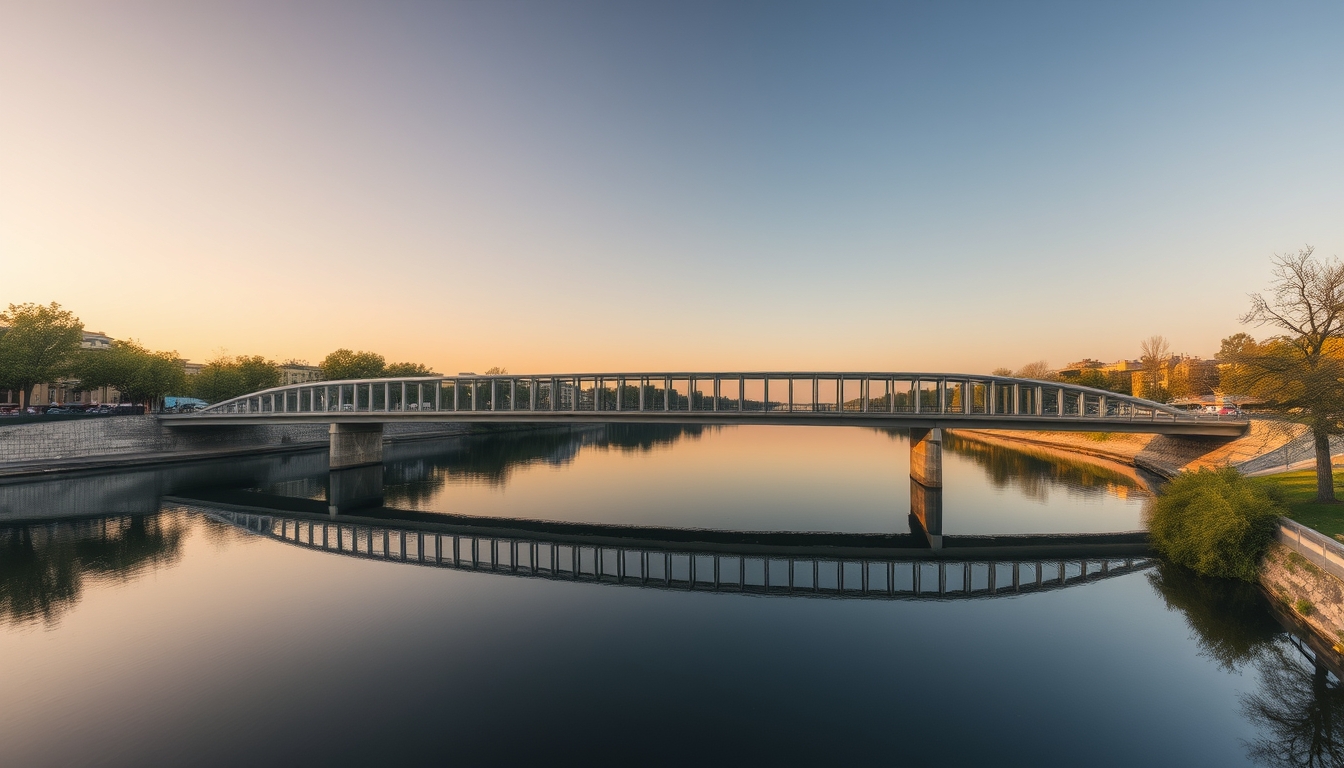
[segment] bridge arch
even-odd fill
[[[282,386],[234,398],[193,413],[164,417],[170,424],[275,423],[281,421],[378,424],[401,421],[596,423],[600,422],[851,425],[937,429],[958,428],[1140,432],[1235,437],[1246,431],[1245,418],[1194,413],[1135,397],[1065,383],[971,374],[912,372],[648,372],[386,378],[315,382]]]
[[[766,596],[852,599],[947,600],[1003,597],[1081,585],[1151,568],[1155,562],[1145,555],[1146,546],[1130,542],[1090,543],[1056,544],[1054,556],[1030,556],[1029,546],[1000,545],[998,554],[968,548],[966,557],[932,550],[887,553],[797,543],[809,537],[824,539],[828,534],[793,534],[793,546],[718,546],[675,541],[614,542],[603,536],[556,536],[530,535],[501,527],[450,530],[443,525],[417,526],[365,519],[333,520],[274,512],[195,506],[190,507],[217,521],[290,545],[349,557],[519,577],[668,590],[750,594]]]

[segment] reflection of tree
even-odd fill
[[[1331,681],[1325,668],[1318,663],[1311,665],[1296,656],[1296,651],[1285,643],[1271,645],[1260,655],[1256,665],[1260,678],[1259,690],[1243,698],[1243,712],[1267,734],[1247,745],[1249,756],[1258,763],[1273,766],[1344,766],[1344,692],[1338,682]]]
[[[944,445],[949,451],[972,459],[982,467],[993,484],[999,488],[1015,486],[1031,499],[1046,500],[1051,489],[1064,485],[1074,492],[1089,496],[1115,492],[1120,489],[1133,490],[1142,488],[1134,479],[1124,474],[1090,462],[1071,461],[1063,457],[1042,457],[1023,451],[961,438],[951,434],[944,434]]]
[[[1157,568],[1148,574],[1149,580],[1165,602],[1168,609],[1182,612],[1201,650],[1201,654],[1211,658],[1227,671],[1234,671],[1253,658],[1281,632],[1280,626],[1266,610],[1262,598],[1254,585],[1240,580],[1203,578],[1186,568],[1160,560]]]
[[[1252,662],[1260,678],[1256,691],[1242,696],[1242,711],[1260,729],[1261,737],[1248,744],[1248,755],[1258,763],[1270,766],[1344,768],[1344,692],[1337,681],[1332,681],[1325,667],[1308,662],[1286,637],[1280,624],[1273,618],[1256,586],[1239,580],[1202,578],[1188,569],[1162,561],[1148,577],[1169,608],[1182,611],[1203,654],[1231,673]]]
[[[623,452],[647,452],[686,437],[698,438],[706,428],[699,426],[612,424],[593,429],[531,431],[485,435],[468,439],[452,451],[436,456],[393,462],[387,465],[385,479],[385,499],[390,502],[422,502],[433,496],[441,484],[450,480],[468,480],[502,487],[517,468],[534,464],[564,465],[572,462],[583,447],[619,450]]]
[[[125,580],[133,578],[148,569],[173,562],[178,558],[183,529],[181,521],[174,516],[136,516],[36,526],[18,526],[0,529],[0,622],[19,624],[39,622],[50,625],[78,601],[85,579]]]

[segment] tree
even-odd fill
[[[508,373],[507,368],[498,366],[493,366],[485,371],[484,375],[504,375]]]
[[[400,377],[431,376],[436,373],[422,364],[406,362],[388,364],[383,370],[381,375],[388,377]]]
[[[281,380],[280,368],[275,362],[260,356],[230,358],[222,355],[203,366],[192,382],[195,396],[213,403],[229,399],[279,385]]]
[[[1076,376],[1062,377],[1067,382],[1083,386],[1125,394],[1130,394],[1130,387],[1124,377],[1092,368],[1080,370]]]
[[[245,394],[279,386],[282,380],[282,375],[279,365],[274,361],[257,355],[252,357],[240,356],[235,359],[235,363],[238,367],[240,374],[240,383],[245,389],[241,394]]]
[[[87,390],[107,386],[115,387],[132,401],[154,406],[161,397],[175,392],[181,393],[187,390],[187,378],[181,362],[175,352],[153,352],[134,341],[117,340],[107,350],[83,350],[75,362],[72,373],[80,379],[80,388]]]
[[[1140,360],[1144,374],[1144,389],[1143,396],[1152,400],[1163,401],[1167,399],[1167,393],[1162,381],[1162,373],[1170,358],[1170,348],[1166,338],[1158,334],[1141,341],[1141,355]]]
[[[1028,363],[1022,367],[1013,375],[1018,378],[1041,380],[1053,380],[1057,378],[1057,374],[1050,367],[1047,361],[1043,360],[1039,360]]]
[[[6,326],[0,337],[0,381],[20,392],[20,406],[27,406],[30,391],[38,384],[53,381],[66,373],[83,340],[83,324],[74,314],[54,302],[47,306],[29,303],[18,305],[10,304],[7,311],[0,314],[0,325]]]
[[[327,355],[320,364],[325,380],[336,380],[374,378],[383,375],[386,368],[385,358],[381,355],[371,352],[360,351],[356,352],[342,347]]]
[[[1313,257],[1314,249],[1309,245],[1294,254],[1274,255],[1270,295],[1251,294],[1251,309],[1239,319],[1244,323],[1274,327],[1286,332],[1258,343],[1245,333],[1224,339],[1219,360],[1228,364],[1221,381],[1225,391],[1261,399],[1263,406],[1311,427],[1316,457],[1317,502],[1335,501],[1330,455],[1329,436],[1344,433],[1344,265],[1336,259],[1321,261]]]

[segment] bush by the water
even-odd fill
[[[1286,513],[1284,507],[1260,486],[1245,478],[1232,467],[1181,474],[1168,483],[1154,502],[1149,517],[1150,539],[1153,547],[1166,558],[1206,576],[1255,580],[1261,559],[1273,538],[1278,516]]]

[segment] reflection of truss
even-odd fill
[[[790,546],[777,553],[759,545],[748,552],[724,551],[724,546],[702,547],[681,540],[664,546],[624,546],[566,535],[563,541],[544,537],[503,536],[484,530],[451,533],[372,523],[314,519],[271,513],[267,514],[191,506],[211,518],[288,544],[353,557],[525,577],[666,589],[748,593],[761,595],[904,599],[947,599],[1004,596],[1063,588],[1148,569],[1154,564],[1148,558],[944,559],[849,557],[842,554],[808,555],[806,546]],[[793,538],[824,537],[829,534],[796,534]]]

